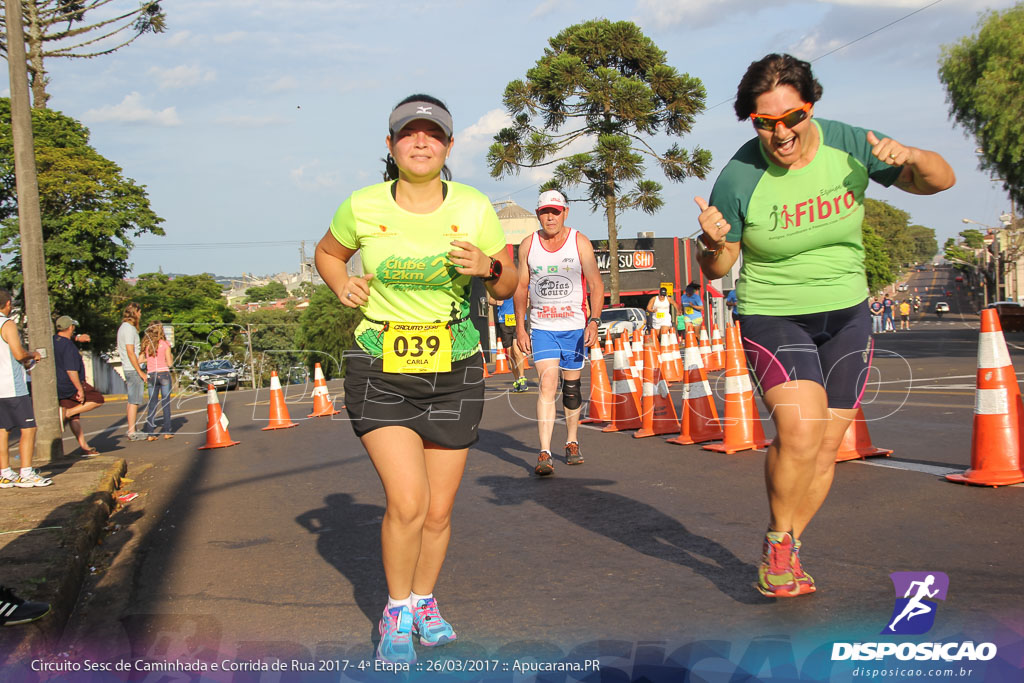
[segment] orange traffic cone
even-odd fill
[[[483,378],[487,378],[492,375],[488,372],[486,357],[483,352],[481,343],[478,342],[478,351],[482,358]]]
[[[642,332],[639,328],[635,328],[632,333],[631,349],[633,362],[632,366],[634,370],[634,377],[639,387],[642,382],[644,361],[643,352],[643,341]]]
[[[995,309],[983,309],[979,339],[975,405],[973,424],[971,467],[961,474],[946,474],[946,480],[958,483],[993,486],[1008,485],[1024,482],[1024,472],[1021,467],[1021,439],[1024,426],[1024,409],[1018,384],[1002,331],[998,315]]]
[[[580,420],[583,424],[602,422],[608,423],[612,421],[612,411],[614,400],[600,343],[595,341],[590,350],[590,393],[587,417]]]
[[[849,426],[840,445],[835,462],[841,462],[869,457],[890,455],[893,451],[889,449],[875,448],[872,443],[862,408],[858,407],[858,411],[856,416]]]
[[[704,449],[730,454],[744,450],[763,448],[772,442],[765,438],[754,399],[753,392],[738,326],[735,326],[727,331],[726,346],[726,357],[724,425],[724,439],[722,443],[705,445]]]
[[[298,423],[291,422],[280,381],[276,371],[272,371],[270,382],[270,404],[269,421],[268,426],[262,428],[262,431],[282,429],[298,426]]]
[[[711,389],[692,328],[687,325],[685,345],[685,372],[682,401],[680,411],[681,418],[679,437],[666,440],[673,444],[685,445],[723,439],[724,435]]]
[[[682,376],[675,362],[674,353],[671,343],[670,328],[662,328],[660,343],[659,365],[661,369],[662,378],[671,383],[677,382],[682,380]]]
[[[606,330],[605,345],[603,353],[608,356],[612,356],[614,352],[614,348],[610,326]]]
[[[313,412],[307,417],[314,417],[331,416],[341,411],[334,409],[333,403],[328,393],[325,378],[320,363],[316,363],[315,366],[313,395]]]
[[[208,385],[208,404],[207,408],[208,414],[207,439],[205,446],[198,447],[200,450],[234,446],[241,442],[232,440],[228,431],[229,420],[223,413],[217,397],[217,392],[213,385]]]
[[[679,338],[675,330],[670,330],[669,337],[669,341],[671,349],[672,362],[674,365],[674,373],[682,380],[685,375],[683,358],[679,343]]]
[[[722,338],[719,329],[716,324],[712,320],[711,350],[711,354],[707,370],[712,371],[723,370],[725,367],[725,352]]]
[[[655,334],[652,333],[645,338],[644,348],[642,422],[642,428],[633,434],[634,438],[639,438],[677,432],[680,427],[667,383],[661,378],[660,366],[656,361]]]
[[[498,339],[496,343],[496,366],[493,375],[507,374],[511,373],[507,357],[500,339]]]
[[[631,355],[625,348],[623,340],[625,334],[615,340],[615,350],[613,360],[613,389],[612,422],[602,430],[608,432],[636,429],[643,427],[639,414],[639,406],[637,400],[637,389],[630,369]]]
[[[700,353],[705,370],[708,371],[719,369],[712,366],[711,361],[711,346],[710,339],[707,332],[707,328],[703,325],[700,326],[699,343]]]

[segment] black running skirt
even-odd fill
[[[346,353],[347,366],[344,384],[346,409],[357,437],[376,429],[388,426],[403,426],[412,430],[425,440],[446,448],[455,449],[468,448],[478,440],[478,427],[482,416],[484,396],[483,366],[480,354],[452,363],[452,371],[443,373],[385,373],[382,369],[383,360],[356,349]]]

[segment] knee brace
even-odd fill
[[[575,379],[573,380],[563,380],[562,394],[563,398],[563,406],[567,409],[573,410],[579,408],[582,404],[581,379]]]

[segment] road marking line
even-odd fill
[[[964,470],[960,468],[952,469],[948,466],[936,466],[917,463],[912,463],[889,459],[876,459],[874,460],[863,459],[850,462],[884,468],[912,471],[943,477],[948,474],[961,474]],[[1015,484],[1008,487],[1024,487],[1024,484]]]

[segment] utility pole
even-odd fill
[[[34,416],[37,424],[35,462],[43,464],[63,457],[52,340],[53,329],[48,295],[30,105],[21,0],[6,0],[7,56],[10,81],[12,128],[23,276],[23,289],[30,346],[46,356],[32,371]]]

